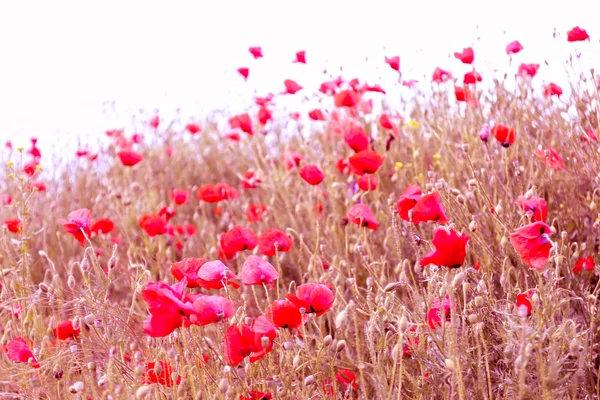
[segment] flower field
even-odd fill
[[[398,110],[388,105],[386,87],[356,78],[326,74],[320,87],[306,87],[290,78],[270,92],[248,99],[246,111],[232,115],[212,114],[180,122],[152,114],[138,132],[116,127],[103,133],[105,143],[95,149],[85,144],[66,160],[46,156],[42,142],[33,137],[25,149],[5,143],[2,172],[0,255],[0,399],[598,399],[600,395],[600,330],[598,269],[600,180],[600,75],[580,69],[576,61],[580,51],[598,51],[585,30],[577,26],[557,39],[568,43],[574,55],[564,63],[571,82],[568,88],[535,77],[544,63],[527,63],[527,48],[517,41],[489,51],[505,52],[513,69],[503,77],[484,72],[472,48],[457,49],[444,67],[427,73],[429,82],[405,79],[397,54],[381,60],[387,73],[398,75],[396,88],[406,93]],[[319,107],[292,110],[281,105],[289,98],[309,99]],[[310,53],[298,50],[291,63],[311,65]],[[241,81],[252,77],[253,63],[238,68]],[[250,47],[253,62],[269,55],[260,47]]]

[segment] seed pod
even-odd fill
[[[136,390],[135,397],[137,400],[146,398],[147,397],[152,393],[153,387],[149,385],[143,385],[145,386],[141,386]]]
[[[218,385],[219,391],[223,394],[225,394],[227,391],[229,387],[229,386],[228,380],[225,378],[222,379],[221,379]]]
[[[80,381],[78,381],[69,387],[69,391],[74,394],[83,391],[84,387],[84,383]]]

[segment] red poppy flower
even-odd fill
[[[32,160],[24,165],[23,168],[23,172],[27,175],[31,177],[32,176],[37,172],[37,168],[39,164],[36,160]]]
[[[254,46],[256,47],[249,47],[249,51],[255,59],[258,59],[263,57],[262,48],[258,46]]]
[[[255,104],[259,106],[264,106],[271,102],[271,101],[274,97],[275,96],[271,93],[270,92],[267,96],[263,97],[255,97]]]
[[[215,203],[223,200],[222,194],[217,185],[213,184],[205,184],[200,187],[197,191],[196,195],[199,200],[210,203]]]
[[[506,46],[506,53],[509,55],[519,53],[522,49],[523,51],[523,46],[521,45],[519,41],[513,41]]]
[[[259,360],[271,351],[273,346],[273,342],[277,334],[273,324],[262,315],[253,321],[252,328],[245,324],[243,325],[241,331],[237,326],[233,325],[228,328],[225,334],[225,349],[224,354],[225,362],[231,366],[236,366],[242,362],[246,357],[250,356],[250,362],[253,363]],[[267,345],[263,347],[263,338],[266,338]]]
[[[322,93],[328,95],[334,95],[336,92],[338,87],[337,86],[334,82],[329,81],[321,84],[319,90]]]
[[[252,285],[260,285],[267,284],[273,286],[273,282],[280,277],[274,267],[270,263],[258,256],[249,255],[242,266],[241,279],[243,284],[247,286]]]
[[[186,281],[187,287],[191,288],[200,287],[198,272],[203,265],[210,261],[203,258],[186,258],[181,261],[171,264],[171,274],[179,281],[186,277]]]
[[[176,213],[174,209],[168,206],[164,206],[159,210],[158,215],[165,218],[168,221],[176,215]]]
[[[455,86],[454,88],[455,96],[456,100],[460,102],[470,102],[473,100],[472,95],[469,89],[465,87],[461,87]]]
[[[124,166],[126,166],[130,167],[134,166],[143,160],[143,156],[139,153],[132,150],[122,150],[117,153],[117,155]]]
[[[160,123],[160,117],[157,115],[156,115],[151,118],[150,118],[149,122],[149,126],[155,129],[157,129]]]
[[[553,83],[549,83],[548,85],[544,86],[543,91],[543,93],[545,97],[556,96],[560,97],[563,93],[563,91],[561,87]]]
[[[6,206],[11,205],[13,201],[12,196],[5,194],[6,195],[2,195],[1,199],[2,203],[2,205]]]
[[[346,215],[347,220],[355,224],[365,228],[373,230],[377,230],[380,224],[377,222],[373,213],[368,205],[363,203],[353,205],[348,211]]]
[[[253,223],[257,222],[262,221],[263,217],[267,210],[267,209],[266,205],[262,204],[250,204],[246,213],[246,216],[248,220],[248,222]]]
[[[186,204],[189,198],[189,191],[183,190],[172,189],[170,192],[170,197],[173,202],[177,205],[182,205]]]
[[[298,286],[295,294],[290,293],[286,295],[286,298],[296,305],[299,309],[303,308],[305,313],[315,313],[317,317],[322,315],[332,307],[335,297],[329,285],[321,283],[309,283]]]
[[[392,57],[385,57],[385,63],[386,63],[394,70],[399,72],[400,70],[400,57],[398,56],[394,56]]]
[[[297,306],[286,298],[285,300],[275,300],[273,304],[268,307],[265,312],[265,316],[276,328],[293,329],[299,329],[304,323],[302,314]]]
[[[464,48],[462,52],[455,52],[454,55],[455,58],[459,59],[462,63],[467,64],[472,64],[474,60],[474,52],[472,48],[468,47],[469,48]]]
[[[242,174],[241,183],[243,189],[252,189],[257,188],[259,184],[260,186],[261,181],[262,180],[258,178],[253,170],[248,170]]]
[[[234,129],[238,128],[249,135],[254,135],[252,121],[248,113],[242,113],[244,114],[239,114],[232,117],[228,121],[231,128]]]
[[[430,264],[434,264],[440,266],[445,266],[451,268],[457,268],[463,265],[466,255],[466,247],[469,237],[463,234],[459,234],[455,231],[451,229],[449,232],[444,229],[440,228],[436,229],[432,243],[435,247],[435,251],[428,254],[419,262],[422,267]]]
[[[577,26],[567,32],[567,38],[568,42],[573,42],[589,40],[589,36],[585,29],[581,29],[581,28]]]
[[[347,369],[339,369],[336,373],[336,380],[340,385],[343,392],[350,390],[354,390],[359,391],[358,381],[355,373]]]
[[[597,136],[593,129],[589,129],[581,136],[581,140],[585,142],[596,141],[598,141],[598,137]]]
[[[592,257],[593,256],[589,256],[585,258],[580,258],[576,263],[573,268],[573,273],[577,275],[578,274],[583,270],[586,271],[593,271],[595,267],[595,263]]]
[[[561,157],[554,148],[548,147],[546,150],[536,149],[536,156],[545,164],[556,170],[564,170],[566,169],[563,161]]]
[[[31,358],[33,368],[40,368],[40,365],[37,360],[24,338],[19,337],[10,341],[6,346],[6,352],[8,359],[14,362],[28,363]]]
[[[219,289],[225,287],[226,285],[230,285],[234,288],[239,288],[239,284],[235,281],[239,281],[239,277],[236,275],[226,266],[219,260],[211,261],[202,264],[201,268],[197,272],[198,279],[197,282],[200,287],[207,289]]]
[[[303,49],[302,51],[299,51],[295,53],[296,59],[293,61],[296,63],[301,63],[306,64],[306,56],[305,58],[306,53]]]
[[[530,299],[533,292],[534,291],[529,291],[529,292],[517,294],[515,304],[518,310],[519,309],[524,309],[524,314],[529,317],[532,313],[532,305]]]
[[[270,110],[265,106],[262,106],[259,110],[257,117],[261,125],[266,125],[269,120],[272,120],[272,114]]]
[[[185,127],[185,128],[190,134],[194,135],[201,132],[201,128],[199,124],[195,123],[188,123]]]
[[[522,77],[526,77],[533,78],[537,73],[539,69],[540,65],[538,64],[529,64],[521,63],[518,70],[518,75]]]
[[[271,393],[255,391],[256,390],[251,390],[248,395],[249,396],[241,395],[240,394],[239,400],[270,400],[272,399],[272,395]]]
[[[283,160],[286,170],[290,170],[298,166],[302,160],[303,156],[296,152],[291,150],[288,150],[283,153]]]
[[[143,324],[144,331],[151,337],[162,337],[167,336],[183,324],[183,316],[188,316],[195,312],[191,304],[182,302],[184,288],[187,284],[187,279],[184,279],[173,286],[162,282],[149,282],[142,292],[142,297],[148,305],[150,314]]]
[[[446,296],[441,305],[437,296],[433,301],[427,314],[427,321],[430,328],[435,330],[438,327],[442,326],[442,319],[448,321],[450,320],[451,314],[451,307],[450,300],[448,296]]]
[[[446,81],[452,79],[452,74],[449,72],[442,69],[438,67],[434,71],[433,75],[432,76],[432,81],[437,83],[441,83]]]
[[[80,328],[78,327],[75,329],[71,320],[64,320],[57,325],[53,330],[54,336],[60,340],[64,340],[71,339],[77,337],[80,333]]]
[[[241,67],[237,69],[237,71],[240,75],[244,77],[244,79],[247,79],[249,75],[249,68],[245,67]]]
[[[523,196],[519,196],[517,201],[513,203],[519,206],[523,213],[530,214],[530,222],[534,222],[539,221],[545,222],[548,214],[548,207],[547,203],[543,198],[537,197],[532,197],[528,199]]]
[[[515,142],[516,138],[516,134],[514,129],[501,124],[496,124],[491,130],[491,132],[494,136],[501,144],[502,146],[507,148]]]
[[[377,178],[373,175],[363,175],[359,177],[358,176],[357,183],[358,186],[361,190],[366,191],[371,191],[376,190],[378,183],[378,182]]]
[[[175,385],[179,385],[181,382],[181,376],[178,376],[176,381],[173,381],[173,369],[169,362],[163,361],[157,361],[160,367],[156,368],[157,363],[153,362],[147,363],[146,371],[143,375],[144,383],[156,383],[164,386],[171,387],[175,384]],[[157,376],[156,372],[157,370],[161,372]]]
[[[311,165],[305,165],[300,171],[300,175],[304,181],[311,185],[317,185],[324,180],[324,174],[317,165]]]
[[[543,269],[548,259],[552,245],[548,237],[551,233],[551,228],[542,221],[538,221],[519,228],[510,234],[510,241],[515,250],[520,256],[525,263],[531,267],[539,270]]]
[[[191,314],[189,318],[190,323],[193,324],[203,326],[222,321],[222,320],[231,318],[235,313],[236,309],[233,303],[229,299],[216,295],[209,295],[197,294],[193,296],[193,308],[196,313]]]
[[[47,187],[45,183],[43,182],[32,182],[29,189],[32,193],[33,191],[42,192],[47,190]]]
[[[220,245],[227,258],[230,259],[234,257],[237,252],[254,249],[258,243],[258,237],[254,232],[247,228],[237,226],[220,236]]]
[[[390,119],[387,114],[382,114],[379,119],[379,124],[385,129],[393,130],[394,126],[390,120]]]
[[[287,94],[292,94],[292,95],[303,89],[303,87],[293,80],[289,79],[285,79],[284,82],[285,89],[284,93]]]
[[[421,199],[422,195],[421,189],[418,184],[411,184],[405,188],[397,203],[397,209],[399,214],[402,219],[406,221],[410,221],[409,215],[409,211],[412,210],[419,200]]]
[[[334,95],[334,103],[336,107],[353,107],[360,102],[361,97],[361,93],[354,90],[348,89],[350,90],[345,90],[338,93]]]
[[[109,219],[101,219],[94,222],[94,223],[91,228],[91,233],[95,235],[102,234],[106,234],[112,232],[114,228],[114,223]]]
[[[353,150],[357,153],[368,149],[369,143],[369,138],[361,127],[353,126],[348,129],[344,134],[344,140],[347,145]]]
[[[79,243],[80,243],[83,248],[84,246],[86,235],[88,238],[91,234],[91,211],[88,209],[81,209],[70,212],[67,217],[67,221],[63,220],[58,221],[63,225],[64,232],[72,234]]]
[[[463,81],[464,84],[475,84],[482,81],[482,76],[474,70],[469,72],[465,73]]]
[[[371,85],[366,84],[363,86],[361,91],[366,92],[375,92],[383,94],[386,94],[386,92],[379,84]],[[368,110],[363,109],[365,114],[369,114],[371,112]],[[366,103],[368,103],[372,101],[371,99]]]
[[[276,228],[272,228],[267,230],[262,233],[259,239],[259,250],[261,254],[268,256],[274,256],[278,253],[287,252],[292,248],[292,240],[282,231]]]
[[[13,233],[19,233],[23,229],[23,225],[21,220],[18,218],[14,218],[10,219],[6,219],[4,223],[8,230]]]
[[[348,162],[344,158],[340,159],[336,162],[336,167],[341,174],[349,174],[350,172],[350,166]]]
[[[139,224],[142,229],[151,237],[153,237],[167,233],[167,221],[165,217],[155,214],[147,214],[139,218]]]
[[[446,224],[449,220],[445,213],[445,208],[442,204],[438,192],[432,192],[421,197],[412,209],[412,221],[416,226],[421,222],[436,222],[440,224]]]
[[[326,120],[325,116],[321,110],[319,109],[313,109],[315,110],[311,110],[308,114],[309,118],[316,121],[324,121]]]
[[[351,167],[353,172],[359,175],[368,174],[374,174],[381,166],[383,164],[384,158],[375,151],[371,150],[363,150],[349,157],[349,163]]]

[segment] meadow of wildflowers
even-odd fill
[[[514,70],[502,78],[484,76],[473,48],[455,49],[454,58],[431,73],[431,83],[403,79],[401,57],[391,54],[382,61],[408,94],[399,110],[385,106],[386,88],[351,77],[328,76],[319,87],[309,88],[289,78],[271,92],[248,100],[247,111],[234,115],[211,115],[187,121],[180,130],[158,113],[147,119],[143,132],[127,132],[119,126],[105,132],[109,144],[94,150],[83,146],[70,158],[53,164],[34,137],[27,148],[16,148],[8,141],[3,152],[0,252],[0,399],[598,399],[600,392],[600,337],[598,259],[600,164],[599,151],[600,79],[594,71],[579,71],[572,58],[564,63],[572,78],[568,91],[551,82],[536,82],[540,63],[527,64],[527,50],[516,40],[497,50],[512,58]],[[317,99],[319,108],[283,113],[277,104],[288,95]],[[561,37],[572,45],[575,60],[581,43],[591,41],[585,30],[577,26]],[[310,64],[310,53],[291,52],[294,63]],[[249,79],[254,65],[239,66],[239,79]],[[269,56],[259,46],[250,48],[254,60]],[[469,72],[455,77],[452,68],[467,65]],[[423,96],[422,84],[432,89]]]

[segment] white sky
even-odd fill
[[[468,46],[475,47],[475,68],[489,78],[493,69],[508,71],[508,58],[503,50],[508,42],[518,38],[526,49],[513,60],[512,72],[520,62],[541,63],[538,82],[552,81],[566,86],[562,60],[575,49],[582,51],[586,68],[593,66],[600,70],[599,28],[600,0],[508,0],[500,1],[466,0],[379,1],[357,2],[349,0],[256,1],[248,0],[224,1],[57,1],[34,1],[1,1],[0,6],[0,140],[10,139],[19,144],[35,134],[42,143],[78,137],[96,137],[108,128],[129,123],[131,114],[142,108],[168,115],[180,107],[182,116],[201,116],[203,111],[228,105],[237,109],[249,104],[255,90],[261,95],[282,90],[284,78],[293,78],[308,89],[315,90],[324,79],[322,72],[326,67],[337,75],[340,65],[344,65],[344,75],[375,83],[382,76],[386,85],[393,81],[393,71],[382,62],[385,55],[400,55],[404,79],[414,78],[429,82],[434,67],[439,66],[460,76],[469,69],[449,55]],[[566,42],[566,31],[577,25],[586,29],[592,38],[591,42],[573,45]],[[104,101],[115,101],[122,120],[108,119],[103,112]],[[262,46],[265,58],[255,61],[246,49],[253,45]],[[306,50],[307,65],[291,64],[297,50]],[[236,71],[239,66],[250,66],[250,79],[246,84]],[[560,35],[556,41],[552,36],[555,27]]]

